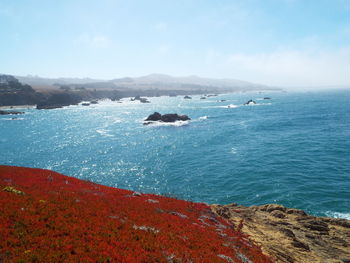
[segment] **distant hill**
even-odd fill
[[[28,85],[24,85],[19,82],[16,78],[10,75],[4,75],[0,74],[0,91],[1,93],[5,93],[12,92],[10,93],[17,92],[34,92],[34,90]]]
[[[4,75],[0,74],[0,106],[13,105],[18,105],[35,104],[42,99],[42,95],[38,93],[29,85],[20,83],[16,78],[10,75]]]
[[[124,78],[114,79],[110,81],[117,85],[119,87],[125,87],[137,89],[151,89],[149,88],[164,90],[206,90],[211,92],[236,91],[263,90],[271,89],[273,88],[264,85],[252,83],[245,81],[238,80],[232,79],[218,79],[204,78],[196,76],[174,77],[169,75],[161,74],[152,74],[136,78]]]
[[[110,80],[120,86],[121,85],[131,85],[132,82],[136,87],[137,85],[144,86],[155,86],[172,87],[195,86],[208,87],[220,89],[234,89],[245,88],[249,89],[262,88],[268,88],[268,86],[257,84],[252,83],[245,81],[238,80],[232,79],[218,79],[204,78],[196,76],[174,77],[169,75],[161,74],[152,74],[137,78],[126,78]]]
[[[191,91],[216,92],[229,92],[240,91],[263,90],[273,90],[277,89],[268,86],[234,79],[218,79],[204,78],[196,76],[175,77],[163,74],[152,74],[144,76],[133,78],[130,77],[118,78],[110,80],[99,80],[87,78],[43,78],[36,76],[16,76],[23,83],[29,84],[35,88],[35,86],[49,86],[53,87],[62,86],[69,86],[72,88],[78,88],[107,89],[119,89],[148,90],[152,89],[163,90]]]
[[[20,82],[33,86],[52,86],[56,84],[63,84],[61,85],[68,84],[83,84],[99,82],[102,80],[93,79],[89,78],[44,78],[37,76],[28,75],[26,76],[15,76]]]

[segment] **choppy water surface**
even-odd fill
[[[67,175],[107,185],[150,193],[167,194],[195,201],[226,204],[234,202],[245,205],[276,203],[303,209],[316,215],[350,218],[350,91],[334,91],[336,92],[226,94],[200,101],[200,96],[193,96],[193,100],[185,100],[181,97],[168,97],[150,98],[151,104],[142,104],[125,99],[123,103],[104,101],[90,107],[76,106],[52,110],[27,109],[25,114],[14,120],[7,116],[0,116],[0,146],[1,150],[0,164],[52,169]],[[190,115],[192,121],[175,125],[143,126],[142,120],[155,111],[162,113],[178,113]],[[257,100],[257,105],[242,106],[249,99]],[[263,100],[267,95],[272,100]],[[228,101],[218,102],[223,99]]]

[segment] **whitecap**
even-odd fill
[[[237,154],[237,149],[233,147],[232,147],[230,151],[231,154]]]
[[[166,126],[173,126],[177,127],[184,126],[189,124],[189,121],[183,121],[167,122],[151,121],[145,121],[144,124],[148,124],[147,126],[155,127]]]
[[[340,218],[350,220],[350,213],[346,213],[336,212],[328,211],[324,214],[326,214],[326,216],[336,218]]]
[[[109,134],[108,135],[109,130],[103,129],[97,129],[96,132],[103,136],[109,137],[113,137],[113,135]]]
[[[223,108],[236,108],[241,107],[239,105],[231,104],[223,106],[218,106],[216,107]]]
[[[24,120],[24,118],[20,118],[15,117],[11,118],[1,118],[1,120],[12,121],[10,120],[14,121],[19,120]]]
[[[204,120],[208,119],[208,116],[203,116],[198,118],[200,119],[198,120]]]
[[[253,104],[255,103],[250,103],[248,104],[242,104],[245,106],[259,106],[270,105],[273,103],[259,103]]]

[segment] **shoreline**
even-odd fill
[[[36,105],[15,105],[11,106],[0,106],[0,110],[5,110],[20,109],[35,109],[36,107]]]

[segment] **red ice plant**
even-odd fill
[[[208,205],[149,194],[141,194],[130,191],[100,185],[65,176],[49,170],[4,166],[0,166],[0,262],[131,262],[164,262],[168,263],[183,262],[261,263],[273,261],[261,253],[260,248],[255,245],[233,225],[212,213]]]

